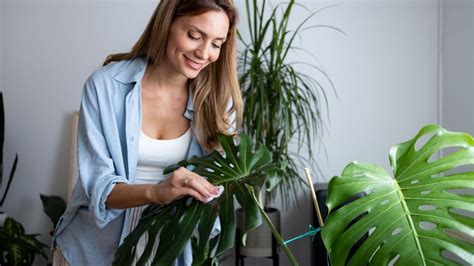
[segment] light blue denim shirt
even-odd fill
[[[126,236],[127,231],[124,225],[128,225],[128,209],[115,209],[107,208],[105,204],[107,198],[116,183],[134,183],[138,152],[138,142],[141,125],[141,81],[148,63],[142,57],[131,60],[122,61],[110,64],[94,72],[85,82],[81,104],[77,140],[77,155],[79,178],[74,188],[71,200],[64,215],[60,219],[53,238],[53,244],[59,247],[67,261],[72,265],[110,265],[113,260],[116,249]],[[175,265],[190,265],[192,261],[191,245],[189,241],[182,254],[177,260]],[[194,135],[187,153],[187,158],[204,155],[204,151],[197,141]],[[184,116],[191,121],[193,127],[194,110],[193,99],[190,91]],[[214,229],[219,230],[220,225],[217,221]]]

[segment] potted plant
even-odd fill
[[[3,93],[0,92],[0,187],[3,193],[1,194],[0,203],[0,225],[4,225],[3,224],[7,216],[7,215],[2,209],[4,203],[14,176],[17,165],[18,159],[18,155],[16,155],[9,175],[6,184],[5,188],[3,188],[3,151],[5,132],[5,119],[4,110]]]
[[[294,0],[277,5],[266,13],[266,1],[252,0],[246,0],[247,22],[250,40],[246,41],[239,33],[239,38],[243,44],[239,59],[240,84],[244,100],[244,110],[243,131],[255,141],[261,142],[271,150],[274,161],[285,162],[289,163],[283,173],[281,183],[273,191],[265,190],[265,209],[278,229],[280,224],[279,211],[270,207],[272,201],[278,192],[281,196],[282,204],[284,208],[297,201],[297,192],[305,182],[299,170],[303,164],[315,165],[312,161],[314,139],[320,133],[322,108],[325,101],[325,91],[322,84],[327,83],[334,89],[333,84],[322,68],[304,60],[300,62],[290,62],[287,55],[295,50],[304,50],[296,46],[295,42],[306,29],[325,27],[341,31],[337,28],[326,25],[315,25],[307,26],[307,22],[321,10],[313,11],[299,23],[294,30],[289,25],[293,10],[297,5]],[[239,241],[237,256],[275,257],[275,250],[269,229],[263,225],[247,235],[248,244]],[[297,69],[298,64],[308,66],[319,74],[324,80],[318,80],[314,74],[310,76]],[[242,212],[237,210],[239,228],[243,228],[245,219]],[[292,152],[289,147],[290,141],[295,141],[298,149],[296,153]],[[273,185],[267,182],[266,188]]]
[[[37,253],[47,259],[44,249],[48,246],[36,239],[37,234],[26,234],[22,225],[11,217],[7,217],[4,223],[0,228],[0,265],[10,265],[14,266],[19,265],[32,265]]]
[[[335,177],[329,182],[327,204],[329,213],[322,230],[322,238],[330,256],[332,265],[410,265],[457,265],[461,263],[471,266],[474,261],[474,171],[470,170],[474,165],[474,138],[468,134],[448,131],[436,125],[427,125],[421,129],[414,138],[393,147],[390,151],[390,162],[393,172],[393,177],[382,168],[376,165],[359,162],[353,162],[347,165],[340,176]]]

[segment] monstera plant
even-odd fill
[[[144,234],[148,234],[147,243],[136,264],[141,265],[151,260],[153,265],[170,265],[181,253],[197,228],[198,236],[193,242],[193,264],[198,265],[215,263],[225,250],[231,248],[234,244],[236,222],[234,206],[234,197],[240,203],[246,215],[245,233],[262,223],[262,216],[267,220],[260,202],[255,195],[260,188],[267,182],[276,185],[284,165],[272,162],[272,153],[263,145],[254,148],[250,138],[244,134],[236,138],[221,135],[217,139],[222,147],[222,152],[215,151],[206,156],[200,158],[194,157],[187,161],[182,161],[165,169],[165,175],[180,167],[194,166],[194,172],[200,175],[208,177],[208,181],[215,185],[222,185],[225,189],[220,197],[206,204],[190,198],[184,198],[165,206],[150,205],[142,214],[141,220],[134,230],[127,236],[115,255],[114,265],[133,265],[136,254],[138,241]],[[212,229],[218,215],[221,223],[221,233],[217,236],[213,236]],[[291,261],[295,261],[286,245],[284,249]],[[278,241],[284,242],[274,229]],[[159,244],[156,248],[155,243],[159,237]]]
[[[474,172],[468,169],[474,167],[474,139],[468,134],[448,131],[435,125],[429,125],[422,128],[413,139],[395,146],[390,150],[390,161],[393,172],[393,178],[382,168],[372,164],[357,162],[350,163],[339,176],[334,177],[329,183],[327,203],[329,214],[322,231],[322,237],[333,265],[416,265],[445,265],[454,264],[459,261],[472,265],[474,248]],[[417,145],[427,139],[423,145]]]

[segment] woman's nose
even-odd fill
[[[198,47],[195,51],[195,55],[200,59],[207,60],[209,58],[209,54],[210,44],[204,43]]]

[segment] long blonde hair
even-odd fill
[[[162,0],[155,10],[145,30],[138,41],[128,53],[113,54],[108,56],[103,65],[116,61],[127,60],[142,56],[152,65],[159,64],[165,55],[169,29],[175,18],[182,16],[194,16],[210,11],[224,11],[229,19],[229,29],[226,42],[222,44],[219,58],[200,72],[189,84],[194,96],[195,112],[195,131],[201,145],[207,150],[215,148],[215,141],[218,134],[234,135],[242,122],[242,98],[237,76],[236,53],[236,36],[237,12],[231,0]],[[229,132],[232,122],[236,125],[234,132]],[[230,121],[230,115],[235,112],[235,121]],[[231,108],[227,110],[229,99],[233,104]]]

